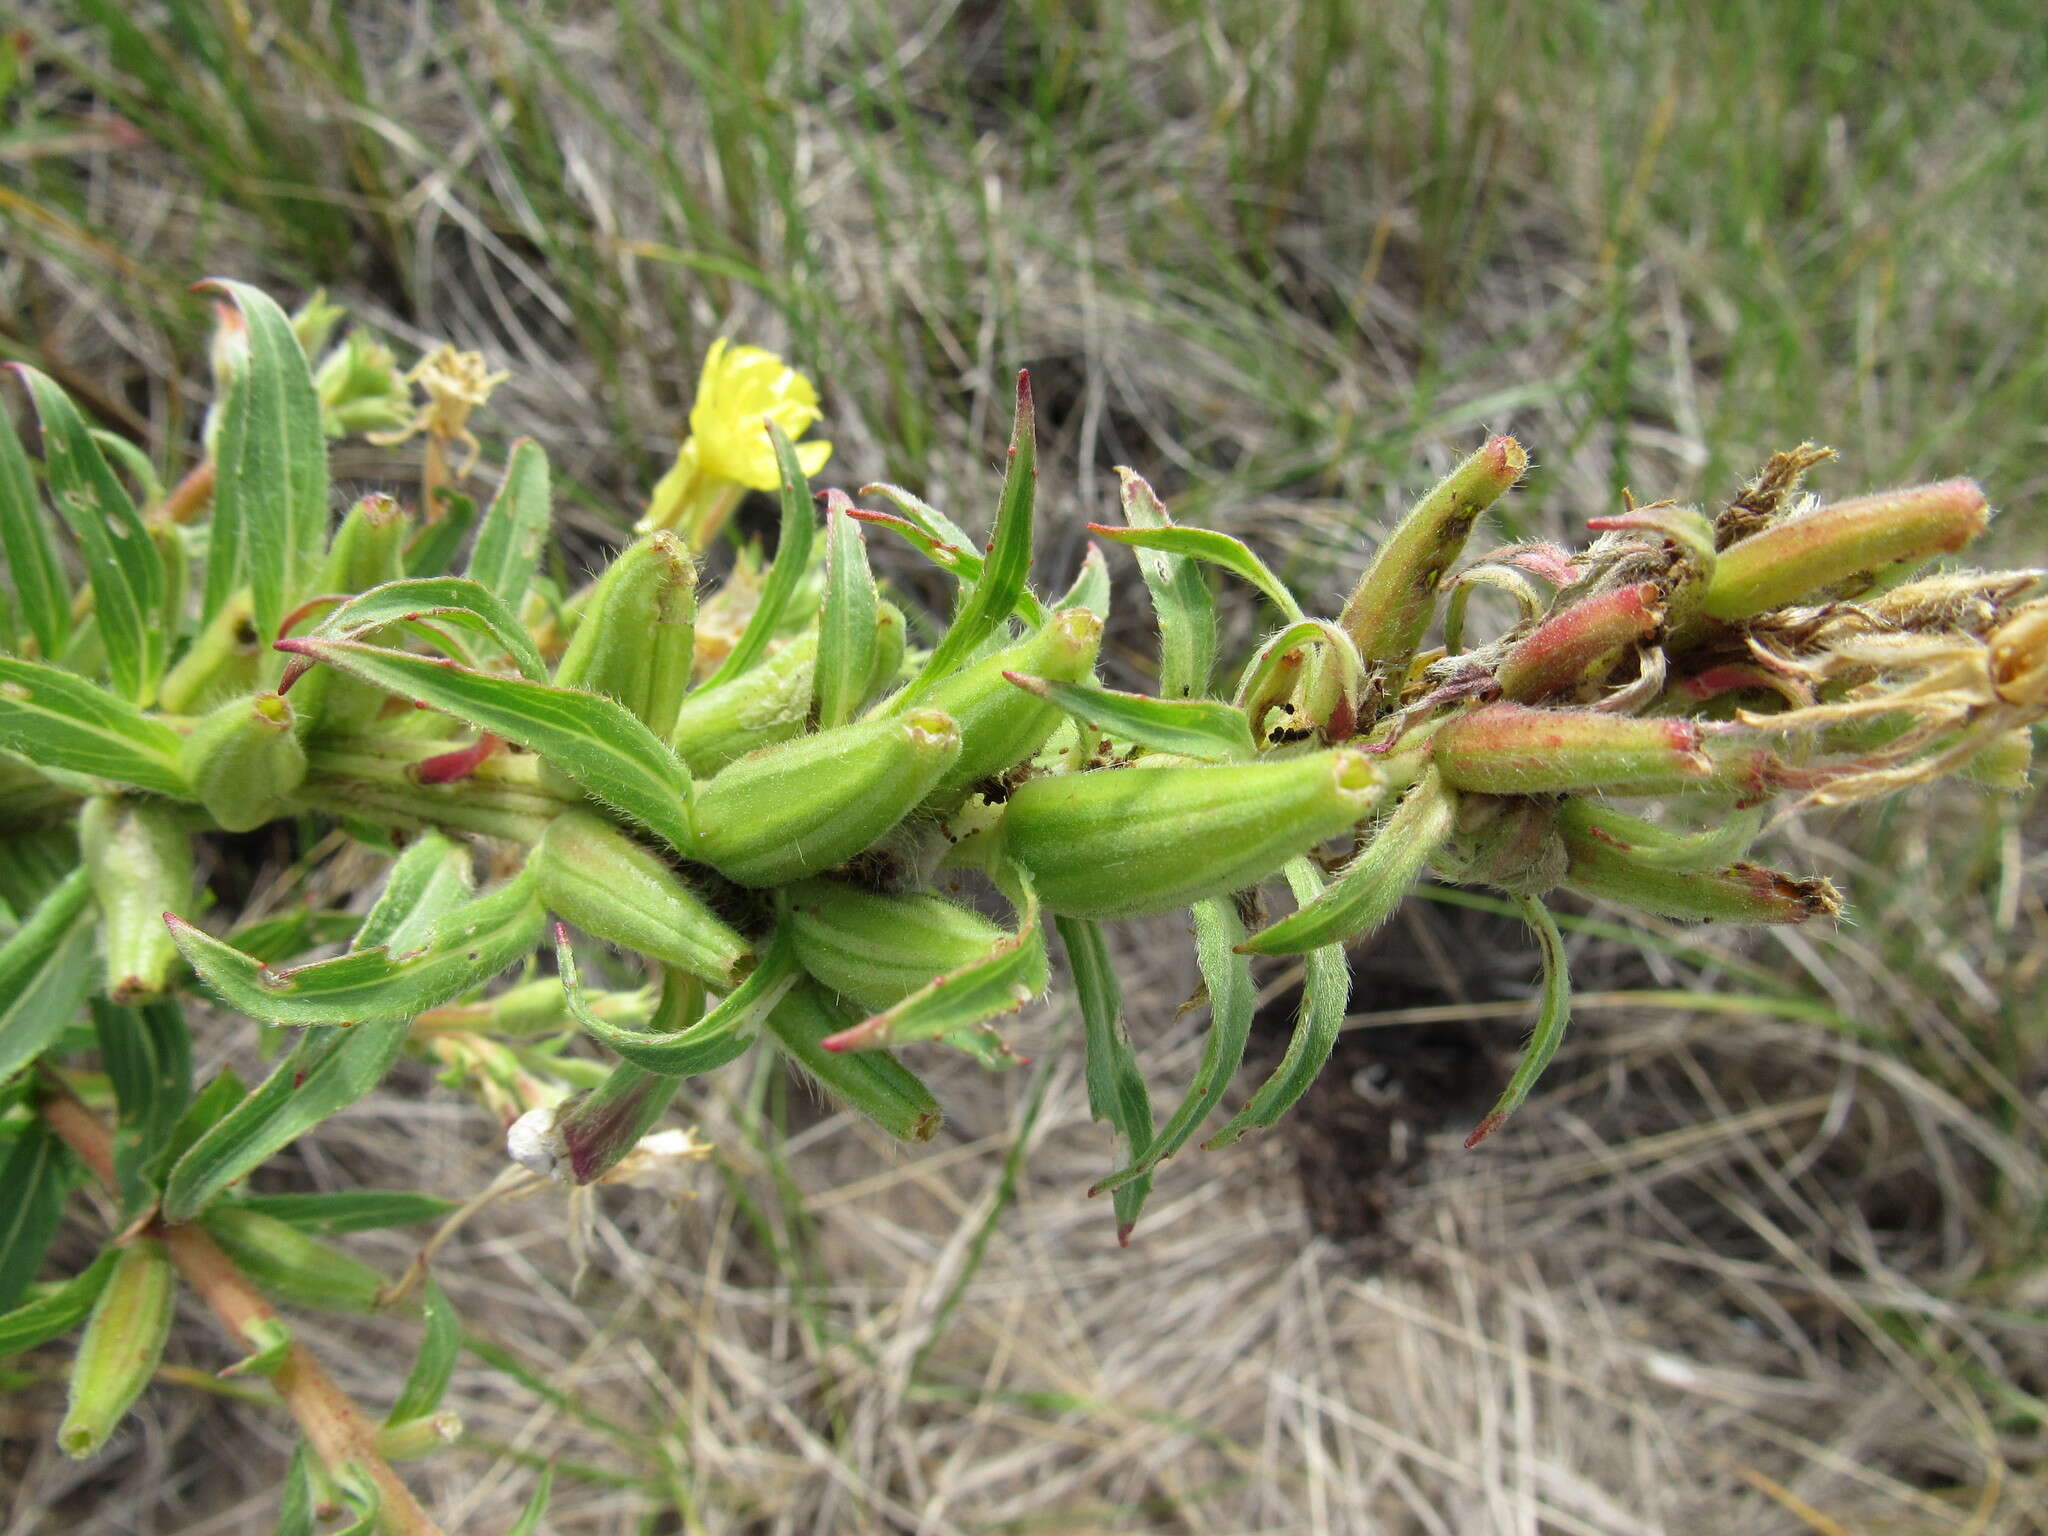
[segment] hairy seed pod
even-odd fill
[[[542,901],[567,922],[600,939],[649,956],[698,977],[720,991],[730,990],[742,977],[752,956],[748,942],[719,919],[664,860],[600,817],[576,810],[553,819],[531,858]]]
[[[307,758],[296,732],[297,719],[291,703],[272,691],[230,701],[203,718],[186,738],[180,753],[181,772],[208,813],[228,832],[248,832],[285,813],[287,797],[306,779]]]
[[[919,708],[906,714],[853,723],[774,747],[732,764],[701,786],[696,797],[697,858],[742,886],[773,886],[828,870],[870,847],[927,797],[932,786],[960,755],[960,736],[950,715]]]
[[[57,1435],[59,1446],[74,1459],[97,1453],[155,1374],[172,1319],[176,1288],[175,1272],[160,1240],[139,1236],[122,1249],[89,1317],[70,1375],[68,1409]]]
[[[410,516],[392,497],[372,494],[357,501],[338,528],[313,590],[317,593],[355,595],[405,576],[404,551],[411,528]],[[387,696],[380,690],[328,667],[316,667],[300,678],[291,690],[301,729],[334,734],[354,734],[370,729],[386,705]]]
[[[811,699],[819,635],[814,630],[796,637],[741,676],[694,692],[683,701],[670,740],[677,753],[695,776],[707,777],[748,753],[793,739],[804,732]]]
[[[1974,480],[1958,479],[1901,491],[1881,493],[1823,506],[1768,527],[1722,550],[1701,607],[1709,617],[1725,621],[1745,619],[1794,602],[1816,602],[1833,595],[1854,595],[1889,566],[1957,551],[1982,532],[1989,518],[1985,496]]]
[[[639,539],[619,555],[600,580],[555,672],[555,684],[610,696],[636,715],[659,737],[670,737],[692,676],[696,598],[696,567],[682,541],[668,531],[656,531]]]
[[[941,975],[982,959],[1010,935],[987,917],[932,893],[879,894],[830,880],[813,880],[789,889],[788,915],[798,958],[805,970],[837,994],[873,1012],[885,1011]],[[1034,995],[1044,990],[1048,977],[1042,937],[1034,933],[1028,941],[1034,951],[1031,976],[1024,981]]]
[[[1070,608],[1052,616],[1042,628],[1018,644],[984,658],[928,690],[920,704],[952,715],[959,727],[962,752],[930,793],[935,803],[962,795],[978,782],[1002,773],[1035,755],[1064,717],[1054,705],[1005,681],[1004,672],[1017,672],[1053,681],[1076,682],[1090,676],[1099,647],[1103,620],[1087,608]]]
[[[1643,582],[1596,594],[1549,616],[1509,649],[1495,673],[1503,695],[1512,701],[1533,702],[1556,696],[1583,697],[1601,685],[1623,656],[1656,631],[1663,617],[1656,583]]]
[[[1029,873],[1047,909],[1076,918],[1114,918],[1164,911],[1243,888],[1276,872],[1285,862],[1365,819],[1384,795],[1384,778],[1370,759],[1356,750],[1336,749],[1289,760],[1240,765],[1174,766],[1063,774],[1030,781],[1014,791],[1004,810],[1006,851]]]
[[[1431,737],[1429,752],[1444,780],[1451,788],[1494,794],[1534,794],[1627,784],[1635,793],[1658,793],[1698,786],[1715,772],[1701,748],[1701,728],[1693,721],[1671,718],[1642,719],[1495,702],[1449,721]]]
[[[1639,859],[1625,837],[1628,819],[1572,799],[1561,808],[1557,822],[1569,858],[1564,883],[1580,892],[1670,918],[1758,924],[1799,924],[1817,917],[1836,917],[1842,908],[1839,893],[1826,878],[1796,878],[1744,861],[1706,870],[1676,868]],[[1648,835],[1657,836],[1657,829],[1644,825]]]
[[[165,912],[190,910],[193,897],[193,862],[190,840],[169,807],[155,802],[96,796],[85,804],[79,820],[80,845],[102,916],[102,942],[107,990],[115,1002],[129,1004],[147,1001],[163,993],[181,959],[163,920]]]
[[[824,1050],[821,1041],[852,1027],[858,1022],[817,983],[800,981],[766,1018],[766,1028],[785,1056],[837,1102],[860,1113],[901,1141],[928,1142],[941,1126],[943,1115],[926,1085],[884,1048],[843,1053]]]
[[[386,1279],[380,1272],[283,1220],[221,1200],[205,1210],[198,1223],[253,1283],[270,1295],[287,1304],[325,1311],[369,1312],[375,1309]]]

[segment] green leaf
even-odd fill
[[[163,669],[166,639],[159,617],[164,595],[164,567],[134,504],[105,461],[81,415],[54,382],[23,364],[11,364],[30,389],[42,425],[45,472],[52,500],[80,542],[94,593],[94,612],[116,692],[139,705],[149,704]]]
[[[439,916],[410,952],[397,953],[383,945],[284,970],[266,966],[175,916],[165,916],[180,949],[202,980],[230,1006],[260,1021],[291,1025],[340,1026],[412,1016],[452,999],[522,959],[540,936],[545,918],[531,870],[525,870],[495,890]]]
[[[1305,961],[1301,1000],[1295,1028],[1282,1061],[1239,1112],[1220,1132],[1202,1144],[1212,1150],[1230,1144],[1252,1129],[1271,1126],[1306,1093],[1327,1062],[1342,1028],[1349,999],[1349,969],[1342,944],[1333,943],[1310,951]],[[1306,908],[1314,903],[1324,884],[1314,862],[1302,857],[1289,863],[1285,873],[1298,901]]]
[[[549,674],[540,654],[510,606],[489,588],[469,578],[425,577],[388,582],[364,592],[329,612],[309,634],[312,638],[357,639],[388,624],[436,618],[450,620],[486,636],[503,648],[525,678],[544,682]]]
[[[1039,920],[1039,905],[1025,874],[1013,867],[1005,872],[1006,888],[1014,888],[1017,905],[1017,930],[998,939],[984,956],[938,976],[891,1007],[822,1042],[826,1050],[844,1052],[951,1037],[1021,1008],[1046,985],[1047,964]],[[972,1048],[973,1041],[962,1041],[963,1048]]]
[[[456,1314],[438,1285],[429,1276],[425,1281],[422,1294],[424,1329],[421,1349],[385,1422],[393,1426],[431,1415],[436,1411],[447,1389],[460,1349],[460,1326]]]
[[[935,684],[947,678],[1011,617],[1025,592],[1032,551],[1036,477],[1035,418],[1027,374],[1019,372],[1016,409],[1006,471],[988,554],[973,590],[913,681],[889,702],[893,713],[913,706]]]
[[[1203,699],[1164,699],[1077,683],[1047,680],[1016,673],[1004,674],[1015,685],[1048,701],[1083,723],[1154,751],[1216,762],[1249,762],[1257,755],[1249,724],[1242,710],[1221,702]]]
[[[316,1536],[318,1529],[315,1518],[311,1471],[311,1452],[306,1442],[302,1440],[296,1444],[285,1479],[280,1499],[279,1516],[275,1536]]]
[[[1217,645],[1217,623],[1213,599],[1199,565],[1183,554],[1141,547],[1137,559],[1158,620],[1161,639],[1160,696],[1173,699],[1200,698],[1207,693]],[[1155,530],[1173,527],[1162,503],[1147,482],[1130,471],[1119,467],[1120,493],[1126,523],[1133,529]]]
[[[809,571],[815,536],[811,489],[793,445],[780,426],[769,419],[767,427],[779,468],[781,513],[776,554],[760,590],[757,605],[741,637],[703,686],[708,688],[738,676],[750,669],[766,652],[781,623],[786,608]]]
[[[1559,1049],[1569,1022],[1571,994],[1568,961],[1561,935],[1549,911],[1538,899],[1515,896],[1514,903],[1538,940],[1542,964],[1543,993],[1538,1018],[1527,1047],[1506,1089],[1464,1142],[1468,1150],[1490,1136],[1522,1104]]]
[[[1098,545],[1091,541],[1087,546],[1081,566],[1072,585],[1067,592],[1050,604],[1050,611],[1057,612],[1076,607],[1088,609],[1107,621],[1111,613],[1112,586],[1107,564]]]
[[[33,1279],[56,1230],[71,1183],[71,1171],[61,1142],[40,1118],[30,1120],[14,1141],[4,1164],[0,1164],[0,1187],[8,1197],[0,1206],[0,1309],[13,1309]]]
[[[177,767],[181,738],[168,727],[142,714],[133,704],[76,675],[42,663],[0,656],[0,748],[16,752],[40,766],[113,780],[167,795],[186,797],[190,793]]]
[[[565,926],[556,924],[557,967],[571,1013],[579,1027],[633,1065],[664,1077],[680,1077],[710,1071],[739,1057],[751,1042],[754,1026],[773,1010],[801,977],[793,944],[783,928],[777,929],[753,972],[715,1007],[684,1027],[666,1031],[643,1031],[622,1027],[599,1018],[587,1003]]]
[[[0,1083],[34,1061],[75,1017],[96,980],[93,959],[94,914],[90,906],[91,887],[88,873],[82,866],[73,870],[37,907],[0,948]]]
[[[1154,1140],[1155,1125],[1147,1086],[1125,1025],[1120,989],[1099,924],[1091,920],[1055,916],[1054,923],[1063,943],[1083,1019],[1086,1043],[1086,1081],[1091,1117],[1109,1122],[1122,1141],[1133,1162]],[[1120,1243],[1127,1243],[1153,1185],[1149,1171],[1115,1188],[1113,1199]]]
[[[879,599],[858,522],[850,515],[851,503],[842,491],[827,491],[826,528],[826,584],[814,673],[814,696],[820,730],[850,722],[866,695],[879,644],[876,621]]]
[[[1206,984],[1211,1021],[1202,1056],[1187,1095],[1148,1148],[1130,1164],[1097,1184],[1090,1194],[1113,1190],[1145,1174],[1178,1150],[1219,1103],[1241,1063],[1255,1012],[1256,996],[1247,958],[1234,950],[1245,934],[1231,898],[1210,898],[1192,906],[1198,961]]]
[[[118,1112],[113,1138],[116,1186],[124,1218],[138,1215],[155,1195],[157,1184],[148,1175],[191,1098],[191,1049],[182,1009],[172,1002],[158,1002],[136,1009],[94,997],[91,1010],[103,1064],[115,1093]]]
[[[971,587],[981,579],[985,561],[969,536],[942,514],[911,493],[895,485],[877,483],[862,488],[861,495],[882,495],[897,505],[901,515],[852,508],[851,517],[896,532],[934,564],[962,582],[962,601],[971,595]],[[1020,587],[1013,615],[1035,628],[1043,625],[1048,613],[1067,606],[1088,606],[1068,600],[1047,609],[1028,589]],[[1106,614],[1106,607],[1094,610]]]
[[[218,278],[205,285],[225,292],[236,305],[246,326],[248,358],[229,388],[216,447],[217,475],[203,617],[208,619],[244,584],[251,589],[256,629],[263,640],[275,639],[284,613],[311,583],[324,549],[328,519],[326,443],[315,386],[286,314],[260,290],[243,283]]]
[[[474,499],[443,487],[439,494],[441,517],[422,524],[405,554],[405,570],[412,577],[430,577],[442,575],[449,569],[464,538],[477,518],[477,507]]]
[[[8,575],[28,634],[33,636],[44,658],[59,657],[71,629],[71,597],[50,519],[42,510],[29,460],[4,410],[0,410],[0,552],[5,554]],[[11,650],[20,648],[20,637],[11,627],[1,638]]]
[[[647,827],[687,856],[696,846],[690,818],[693,783],[678,758],[635,717],[612,699],[521,679],[488,676],[444,661],[347,641],[295,638],[277,643],[279,648],[324,662],[377,687],[456,716],[532,750],[617,811]]]
[[[329,1236],[436,1221],[459,1209],[459,1202],[406,1190],[352,1189],[330,1192],[245,1196],[238,1201],[240,1206],[310,1232]]]
[[[1304,615],[1292,593],[1250,548],[1232,536],[1206,529],[1170,525],[1118,527],[1090,523],[1090,531],[1133,549],[1158,551],[1218,566],[1254,586],[1274,604],[1288,622],[1300,621]]]
[[[86,1319],[112,1271],[117,1252],[113,1246],[102,1250],[87,1269],[56,1288],[0,1314],[0,1358],[7,1358],[41,1345],[70,1331]]]
[[[382,892],[351,939],[350,950],[359,951],[382,947],[403,954],[428,942],[434,925],[474,896],[472,857],[467,847],[439,832],[429,832],[416,839],[392,865]]]
[[[1330,885],[1303,903],[1296,911],[1247,940],[1246,952],[1265,955],[1298,954],[1359,939],[1385,921],[1397,908],[1427,864],[1452,835],[1458,796],[1444,787],[1434,771],[1427,771]]]
[[[1340,683],[1347,697],[1354,695],[1363,675],[1363,665],[1349,636],[1339,627],[1324,619],[1307,619],[1286,626],[1261,645],[1243,671],[1233,702],[1250,716],[1257,700],[1262,698],[1268,686],[1284,666],[1289,653],[1309,644],[1325,647],[1335,659],[1340,671]]]
[[[816,983],[804,978],[767,1017],[766,1027],[784,1055],[839,1103],[858,1112],[896,1138],[914,1142],[930,1141],[943,1121],[939,1107],[927,1087],[887,1050],[836,1052],[824,1050],[822,1042],[855,1023],[840,1003]]]
[[[551,523],[549,466],[542,448],[530,438],[520,438],[511,448],[502,485],[480,524],[466,574],[495,594],[510,611],[517,612],[538,564]]]
[[[247,1090],[237,1074],[230,1067],[223,1067],[193,1097],[166,1141],[161,1162],[166,1171],[207,1132],[223,1119],[245,1098]]]
[[[358,913],[297,907],[279,917],[261,920],[235,931],[227,937],[234,947],[253,958],[269,963],[282,960],[315,946],[347,939],[356,934],[363,919]]]

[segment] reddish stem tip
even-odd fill
[[[1496,1113],[1489,1113],[1475,1128],[1464,1142],[1464,1147],[1469,1150],[1475,1147],[1489,1136],[1503,1124],[1506,1116]]]

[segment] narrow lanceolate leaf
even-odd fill
[[[83,867],[76,868],[46,896],[0,948],[0,1083],[33,1061],[77,1015],[95,981],[90,875]]]
[[[854,1023],[840,1003],[815,982],[801,980],[767,1016],[766,1027],[785,1056],[843,1106],[855,1110],[897,1138],[915,1142],[930,1141],[943,1121],[941,1111],[926,1085],[886,1050],[841,1053],[824,1050],[822,1042]]]
[[[58,657],[70,630],[71,599],[57,547],[52,520],[43,513],[29,461],[5,411],[0,411],[0,553],[5,555],[7,576],[20,609],[21,632],[0,635],[8,649],[20,649],[22,634],[34,637],[42,657]]]
[[[0,1188],[6,1191],[5,1205],[0,1205],[0,1309],[12,1309],[34,1278],[60,1220],[71,1179],[61,1143],[40,1118],[27,1120],[0,1167]]]
[[[431,620],[441,624],[454,623],[487,637],[502,648],[524,678],[545,682],[548,669],[510,604],[483,584],[469,578],[425,577],[390,581],[366,591],[327,613],[309,634],[309,638],[359,639],[390,623]]]
[[[1202,1145],[1212,1149],[1230,1144],[1250,1130],[1272,1125],[1306,1093],[1328,1060],[1341,1030],[1349,999],[1349,969],[1341,944],[1329,944],[1311,951],[1305,960],[1301,1000],[1294,1031],[1281,1063],[1226,1126]],[[1302,858],[1289,864],[1285,872],[1296,897],[1305,909],[1314,904],[1323,888],[1323,879],[1312,862]]]
[[[174,731],[141,713],[133,704],[69,672],[35,662],[0,655],[0,749],[16,752],[39,766],[103,778],[163,794],[181,796],[188,793],[178,767],[181,739]]]
[[[1108,568],[1099,546],[1091,541],[1087,546],[1081,565],[1074,582],[1067,592],[1049,605],[1048,611],[1055,612],[1076,607],[1088,609],[1104,620],[1109,618],[1112,590]]]
[[[672,1030],[639,1031],[606,1022],[588,1006],[565,930],[557,924],[556,939],[558,969],[571,1013],[581,1028],[631,1064],[661,1076],[680,1077],[712,1070],[737,1058],[751,1042],[757,1026],[801,977],[789,939],[779,930],[761,956],[759,964],[743,982],[702,1017]]]
[[[45,472],[51,498],[79,540],[93,589],[95,614],[116,692],[142,706],[150,702],[165,659],[165,637],[160,619],[165,579],[163,563],[130,496],[105,461],[82,416],[53,382],[29,367],[12,365],[29,387],[42,426]]]
[[[118,1111],[113,1140],[117,1191],[125,1217],[138,1214],[157,1191],[149,1172],[181,1117],[191,1095],[191,1051],[182,1011],[175,1003],[161,1002],[135,1009],[97,998],[92,1000],[92,1015],[103,1064],[114,1089]]]
[[[1217,623],[1214,602],[1199,564],[1186,555],[1140,546],[1137,559],[1158,620],[1160,632],[1160,696],[1171,699],[1199,698],[1206,695],[1217,646]],[[1119,467],[1122,506],[1128,527],[1140,530],[1162,530],[1174,527],[1160,499],[1140,476]]]
[[[228,279],[207,284],[226,293],[238,308],[247,331],[248,359],[231,384],[216,448],[217,476],[204,616],[210,617],[240,585],[250,587],[257,630],[264,640],[276,638],[282,616],[310,583],[324,549],[327,519],[327,459],[318,398],[305,357],[282,310],[258,289]]]
[[[761,659],[779,628],[787,606],[809,572],[815,537],[811,489],[793,444],[780,426],[770,420],[767,425],[780,473],[780,520],[776,553],[744,632],[704,686],[710,686],[741,675]]]
[[[394,1426],[430,1416],[438,1408],[448,1386],[460,1350],[461,1332],[459,1320],[441,1288],[428,1276],[422,1291],[423,1335],[420,1351],[385,1422]]]
[[[86,1270],[49,1292],[0,1313],[0,1360],[60,1337],[85,1320],[111,1272],[118,1251],[112,1248],[104,1249]]]
[[[1120,528],[1111,525],[1089,524],[1090,531],[1129,548],[1162,552],[1218,566],[1255,587],[1271,601],[1289,623],[1301,620],[1304,614],[1290,590],[1244,542],[1218,531],[1166,524],[1155,526],[1135,526]]]
[[[523,958],[541,936],[545,916],[531,876],[523,872],[495,890],[442,916],[411,953],[395,953],[381,946],[282,970],[267,966],[171,914],[165,915],[180,949],[206,984],[231,1006],[255,1019],[289,1025],[346,1025],[413,1015],[448,1001]]]
[[[1150,1145],[1130,1164],[1097,1184],[1090,1194],[1113,1190],[1145,1175],[1180,1148],[1220,1102],[1241,1063],[1256,1008],[1256,995],[1247,958],[1235,949],[1245,935],[1233,901],[1228,897],[1200,901],[1192,909],[1198,963],[1206,985],[1211,1021],[1203,1052],[1186,1096]]]
[[[353,1189],[314,1193],[247,1196],[239,1201],[244,1207],[308,1231],[329,1236],[437,1221],[459,1208],[456,1201],[406,1190]]]
[[[1048,977],[1047,959],[1039,922],[1038,904],[1026,875],[1013,868],[1009,873],[1019,899],[1016,932],[1000,936],[985,955],[935,978],[901,1001],[821,1043],[826,1050],[838,1052],[941,1038],[959,1031],[976,1029],[994,1018],[1016,1011],[1045,988]]]
[[[692,852],[690,777],[671,751],[628,711],[608,698],[519,679],[490,676],[441,660],[340,640],[292,639],[278,642],[278,648],[324,662],[386,691],[456,716],[532,750],[617,811],[647,826],[679,852]]]
[[[1110,1123],[1133,1161],[1152,1143],[1155,1128],[1148,1090],[1123,1018],[1121,993],[1099,925],[1090,920],[1059,917],[1053,920],[1062,940],[1082,1014],[1086,1041],[1086,1085],[1092,1118]],[[1113,1196],[1120,1243],[1127,1244],[1152,1185],[1149,1171],[1117,1187]]]
[[[899,711],[913,705],[935,684],[947,678],[1011,617],[1025,591],[1032,549],[1036,478],[1034,413],[1027,374],[1019,372],[1016,408],[1006,473],[988,553],[978,580],[945,634],[910,685],[898,694],[890,707]]]
[[[1150,750],[1217,762],[1249,762],[1257,752],[1243,711],[1222,702],[1199,699],[1163,699],[1077,683],[1053,681],[1010,672],[1004,674],[1015,686],[1044,699],[1084,723]]]
[[[1425,774],[1329,887],[1303,900],[1297,911],[1253,936],[1243,945],[1247,952],[1265,955],[1301,954],[1361,938],[1392,914],[1436,851],[1451,837],[1457,799],[1432,772]]]
[[[814,676],[815,703],[820,729],[850,722],[867,693],[878,643],[876,620],[879,599],[858,522],[850,515],[851,504],[843,492],[827,492],[825,590]]]
[[[466,574],[495,594],[511,610],[516,613],[538,564],[551,521],[549,469],[543,449],[531,439],[521,438],[512,445],[501,487],[481,520]]]
[[[853,508],[849,514],[857,520],[894,531],[937,566],[955,576],[962,584],[962,601],[971,595],[972,586],[981,579],[985,561],[969,535],[932,507],[903,488],[889,484],[874,484],[862,487],[860,495],[881,495],[899,507],[900,515]],[[1062,603],[1047,609],[1028,589],[1019,588],[1014,614],[1028,625],[1042,625],[1048,612],[1075,603]]]
[[[352,951],[382,947],[404,953],[424,943],[436,923],[474,896],[471,854],[465,846],[436,831],[418,837],[391,866],[382,891],[349,943]]]
[[[1540,944],[1543,988],[1538,1020],[1521,1060],[1506,1089],[1468,1137],[1464,1146],[1472,1148],[1498,1129],[1524,1101],[1558,1050],[1570,1018],[1570,986],[1568,962],[1561,934],[1546,907],[1533,897],[1516,897],[1516,904]]]

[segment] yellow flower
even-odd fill
[[[771,418],[794,442],[821,418],[815,386],[773,353],[755,346],[733,346],[720,337],[707,353],[689,420],[699,471],[707,476],[761,491],[775,491],[781,482],[764,427]],[[797,444],[798,459],[807,476],[816,474],[830,458],[831,443],[822,441]]]

